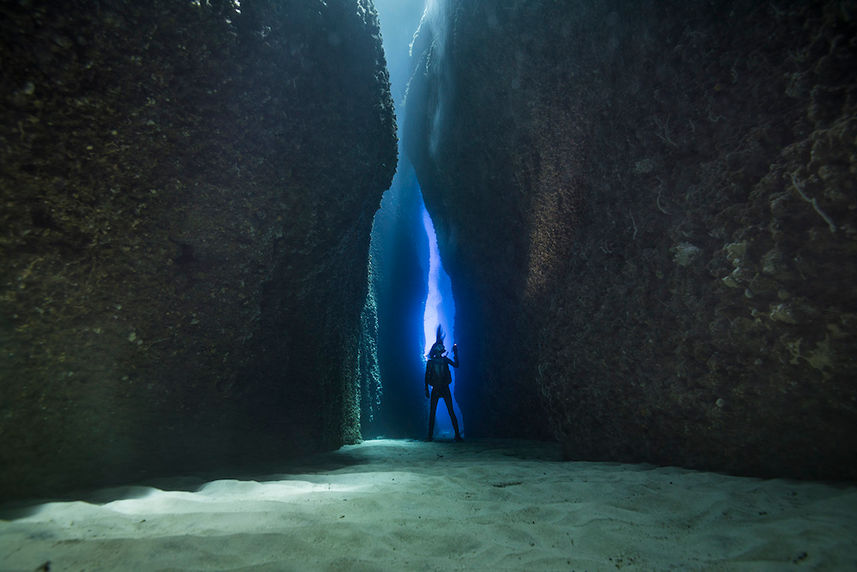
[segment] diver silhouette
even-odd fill
[[[453,361],[446,357],[446,350],[443,344],[445,336],[441,325],[437,325],[436,340],[429,352],[425,376],[425,389],[426,397],[431,399],[431,406],[427,441],[432,441],[433,437],[437,405],[440,398],[444,399],[455,433],[455,441],[462,441],[456,416],[453,410],[452,397],[449,386],[452,380],[449,365],[459,368],[457,344],[453,344]],[[428,393],[430,384],[432,387],[431,394]]]

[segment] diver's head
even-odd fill
[[[446,352],[443,342],[445,338],[445,334],[441,325],[439,324],[436,330],[436,340],[434,344],[433,344],[429,353],[429,358],[438,358],[443,356]]]
[[[429,353],[429,359],[435,359],[443,356],[446,352],[445,348],[442,342],[436,342],[432,347]]]

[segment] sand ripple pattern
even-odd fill
[[[857,570],[857,487],[781,480],[759,480],[672,468],[604,463],[560,462],[554,444],[513,441],[478,441],[459,443],[374,440],[284,466],[282,474],[204,481],[197,478],[176,479],[146,486],[93,491],[70,501],[2,507],[0,518],[0,570],[30,571],[50,560],[52,570],[492,570],[779,570],[797,568],[824,570]]]

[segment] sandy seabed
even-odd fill
[[[0,517],[0,570],[34,571],[47,562],[51,571],[146,570],[671,570],[857,570],[857,487],[785,480],[762,480],[681,469],[612,463],[560,462],[556,445],[521,441],[424,442],[396,440],[373,440],[286,465],[282,473],[249,479],[204,481],[188,478],[161,482],[155,487],[126,487],[92,491],[79,500],[1,507]]]

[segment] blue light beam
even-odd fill
[[[441,324],[446,335],[444,344],[452,359],[452,347],[455,342],[454,331],[455,304],[452,293],[451,280],[443,268],[438,247],[435,229],[431,217],[422,204],[422,218],[429,245],[429,267],[427,277],[427,295],[424,313],[424,335],[425,343],[423,359],[425,360],[434,342],[437,325]],[[435,436],[450,437],[454,435],[451,420],[444,404],[439,402],[436,415]],[[458,406],[454,402],[453,407],[459,423],[460,431],[464,431],[463,419]],[[453,396],[455,395],[455,369],[451,367],[453,383],[449,386]]]

